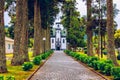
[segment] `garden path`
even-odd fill
[[[30,80],[106,80],[104,79],[100,76],[90,70],[78,62],[73,59],[69,56],[68,56],[62,51],[55,51],[54,53],[46,62],[34,75]]]

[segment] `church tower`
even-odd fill
[[[66,33],[67,33],[65,28],[63,28],[63,25],[61,23],[57,22],[55,26],[57,27],[53,28],[52,27],[51,41],[51,49],[54,50],[65,50],[67,46],[66,47],[67,43],[66,38]]]

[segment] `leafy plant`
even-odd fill
[[[115,80],[120,80],[120,67],[113,67],[111,73],[114,77]]]
[[[4,76],[0,76],[0,80],[4,80]]]
[[[106,65],[103,72],[105,73],[103,74],[107,74],[105,75],[109,76],[111,75],[111,71],[113,67],[113,65],[111,64],[106,64]]]
[[[7,75],[6,80],[15,80],[15,77],[13,76],[8,76]]]
[[[30,62],[24,62],[23,66],[22,64],[22,68],[24,71],[28,71],[33,68],[33,64]]]
[[[42,57],[40,56],[36,56],[33,60],[33,64],[38,65],[41,63]]]
[[[45,54],[42,54],[41,58],[42,56],[42,59],[46,59],[49,55],[47,53],[43,53]]]

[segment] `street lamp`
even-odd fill
[[[45,42],[46,38],[44,37],[43,36],[44,46],[44,54],[45,52]]]

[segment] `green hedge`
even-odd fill
[[[35,57],[34,57],[32,63],[31,62],[26,62],[22,65],[22,68],[24,71],[28,71],[28,70],[32,69],[33,66],[33,64],[35,65],[38,65],[41,64],[41,63],[43,59],[45,59],[50,56],[53,53],[53,50],[50,50],[42,54],[41,54]],[[33,63],[33,64],[32,63]]]
[[[111,72],[114,77],[115,80],[120,80],[120,67],[113,67]]]
[[[76,52],[68,51],[70,50],[65,50],[64,52],[70,56],[71,56],[80,61],[95,69],[95,70],[99,70],[101,73],[109,76],[113,76],[115,80],[120,80],[120,67],[115,67],[112,61],[110,60],[101,60],[97,57],[92,57],[85,54],[80,54]]]

